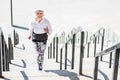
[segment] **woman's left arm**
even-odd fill
[[[52,32],[52,27],[49,21],[48,22],[47,26],[48,30],[48,34],[51,34]]]

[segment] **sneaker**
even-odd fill
[[[42,70],[42,65],[43,64],[39,63],[39,70]]]
[[[42,71],[42,67],[40,67],[39,70]]]

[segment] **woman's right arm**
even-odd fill
[[[33,30],[33,22],[31,22],[29,29],[29,35],[28,39],[31,39]]]

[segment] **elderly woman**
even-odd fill
[[[45,18],[44,17],[44,12],[41,10],[37,10],[35,11],[36,17],[34,20],[34,21],[31,22],[30,32],[30,36],[27,38],[30,39],[32,38],[33,43],[34,41],[36,51],[38,54],[37,61],[39,69],[40,70],[42,70],[43,66],[42,68],[44,58],[44,54],[46,47],[47,40],[48,38],[48,34],[51,34],[52,32],[52,30],[50,22]]]

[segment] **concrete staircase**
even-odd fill
[[[35,52],[34,47],[32,42],[27,39],[28,34],[27,31],[22,32],[21,30],[18,30],[18,32],[20,35],[20,44],[15,47],[17,48],[14,48],[14,59],[10,65],[10,71],[8,72],[3,72],[3,74],[5,78],[5,80],[93,80],[94,62],[94,58],[92,54],[90,58],[88,58],[84,57],[83,70],[83,75],[80,76],[79,73],[79,56],[80,58],[79,51],[79,47],[76,47],[75,52],[75,66],[74,70],[71,70],[71,58],[72,56],[71,51],[71,47],[69,44],[68,58],[67,62],[68,62],[67,70],[64,70],[64,56],[63,58],[63,70],[60,70],[60,66],[59,63],[55,63],[55,59],[48,59],[47,48],[45,54],[44,67],[43,71],[39,71],[36,59],[37,55]],[[109,64],[108,63],[109,61],[108,57],[110,55],[107,55],[103,57],[103,60],[105,61],[100,62],[98,78],[101,80],[111,80],[112,74],[112,69],[108,68]],[[25,51],[21,46],[23,43],[25,46]],[[120,79],[120,70],[119,73],[118,80]],[[94,51],[90,51],[91,54]],[[60,55],[60,53],[57,54]],[[92,44],[91,46],[93,46]],[[64,55],[64,53],[62,54]],[[86,57],[86,54],[85,55]]]

